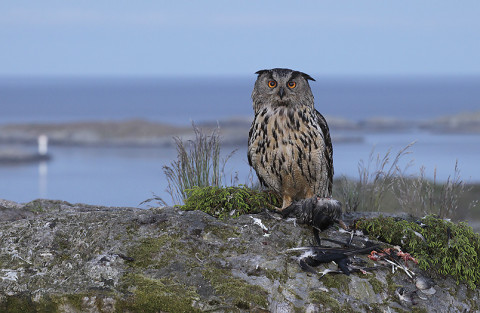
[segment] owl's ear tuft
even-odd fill
[[[314,79],[309,75],[305,73],[298,71],[293,71],[292,75],[292,79],[293,78],[300,76],[304,78],[304,79],[308,81],[309,80],[315,81],[315,79]]]
[[[316,80],[309,75],[305,73],[301,72],[300,71],[301,76],[305,78],[307,81],[310,80],[314,81]]]
[[[271,72],[271,70],[263,69],[264,70],[260,70],[256,72],[254,73],[259,75],[259,76],[265,73]]]

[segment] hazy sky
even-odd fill
[[[158,1],[117,1],[88,0],[84,1],[52,0],[34,1],[0,1],[0,75],[246,75],[250,75],[258,69],[276,67],[290,67],[315,75],[445,75],[480,74],[480,0],[444,1],[384,1],[357,0],[339,1]]]

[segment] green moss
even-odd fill
[[[131,294],[127,298],[117,301],[116,312],[126,312],[126,311],[147,313],[152,312],[196,312],[200,311],[192,306],[194,300],[199,298],[193,287],[182,285],[168,279],[151,279],[138,274],[127,274],[124,278],[123,285]]]
[[[61,263],[61,262],[66,261],[70,259],[72,255],[71,249],[72,247],[72,243],[69,239],[69,236],[62,232],[58,231],[59,232],[56,232],[52,242],[52,247],[55,252],[56,256],[56,260]]]
[[[20,294],[22,295],[11,296],[7,296],[0,304],[0,312],[19,313],[32,312],[45,313],[56,312],[58,307],[58,306],[55,302],[51,301],[33,302],[30,294]]]
[[[150,238],[145,238],[140,241],[139,245],[133,247],[128,251],[128,255],[134,258],[135,262],[129,262],[130,266],[141,268],[161,268],[167,264],[174,258],[178,251],[182,251],[179,243],[178,242],[178,235],[171,235],[165,234],[158,237]]]
[[[41,201],[39,200],[33,200],[32,202],[26,203],[24,208],[29,210],[33,212],[43,212],[47,211],[43,208],[43,205]]]
[[[14,296],[6,296],[0,304],[0,312],[17,313],[33,312],[40,313],[52,313],[63,312],[66,308],[78,312],[84,312],[89,311],[93,308],[85,307],[84,299],[87,297],[94,300],[93,306],[95,312],[104,312],[104,309],[102,300],[107,297],[114,299],[115,307],[115,312],[196,312],[200,311],[192,306],[194,300],[198,300],[199,297],[193,287],[180,284],[168,279],[151,279],[138,274],[126,274],[119,287],[122,292],[125,296],[121,298],[115,295],[111,292],[96,291],[45,297],[36,302],[32,300],[32,295],[27,293]]]
[[[342,275],[331,274],[327,274],[320,278],[320,280],[326,288],[335,288],[340,291],[348,294],[348,286],[350,282],[350,280],[349,276],[341,274]]]
[[[301,313],[305,312],[305,308],[301,307],[295,307],[293,308],[295,313]]]
[[[410,252],[418,261],[421,269],[435,272],[441,275],[449,275],[455,278],[458,282],[464,282],[473,289],[480,285],[480,235],[476,233],[465,223],[454,223],[431,216],[427,216],[421,220],[423,227],[416,223],[403,220],[397,220],[393,218],[380,216],[372,219],[363,219],[356,222],[356,228],[364,230],[367,234],[375,236],[388,243],[402,246],[405,251]]]
[[[66,295],[64,298],[63,304],[64,303],[65,303],[80,311],[82,310],[83,298],[88,295],[84,294],[80,293],[81,294],[74,294]]]
[[[283,283],[287,281],[288,275],[286,271],[286,269],[284,272],[280,272],[272,269],[265,269],[265,276],[272,281],[276,281],[276,280]]]
[[[226,242],[229,238],[235,238],[239,236],[241,234],[234,228],[228,227],[224,226],[224,225],[220,226],[209,224],[205,226],[204,231],[206,233],[210,232],[211,233],[221,240]]]
[[[470,309],[473,312],[478,312],[479,310],[479,303],[471,298],[467,299],[469,300],[471,306]]]
[[[261,307],[266,308],[268,304],[267,299],[268,293],[262,288],[258,286],[249,284],[241,279],[233,277],[229,271],[212,267],[207,269],[202,272],[203,276],[207,279],[215,290],[217,292],[228,298],[231,298],[236,306],[243,309],[247,309],[251,308],[251,303]]]
[[[377,279],[374,277],[373,277],[368,280],[368,281],[372,287],[373,291],[377,294],[379,294],[384,291],[384,287],[382,283]]]
[[[314,304],[320,304],[324,306],[333,310],[337,310],[340,309],[340,305],[338,301],[334,298],[330,296],[327,292],[319,291],[311,291],[309,295],[310,298]]]
[[[62,250],[66,250],[70,249],[71,245],[71,243],[68,236],[64,233],[60,232],[56,232],[52,243],[53,249],[57,250],[55,251]]]
[[[61,307],[63,305],[70,307],[80,312],[86,311],[83,304],[83,298],[94,296],[97,298],[96,305],[98,310],[101,311],[101,303],[99,302],[102,297],[102,295],[91,293],[68,294],[60,296],[46,296],[42,298],[37,302],[32,300],[32,296],[26,293],[13,296],[7,296],[5,300],[0,305],[0,312],[19,313],[31,312],[42,313],[54,313],[63,311]]]
[[[467,288],[466,297],[466,301],[469,301],[471,306],[470,311],[475,312],[479,312],[479,309],[480,303],[477,303],[479,302],[473,300],[478,292],[479,291],[468,289]],[[457,294],[458,292],[458,287],[457,289]]]
[[[156,254],[160,252],[161,248],[166,244],[166,238],[161,236],[157,238],[145,238],[141,240],[139,245],[134,247],[129,250],[127,254],[132,257],[136,261],[129,263],[129,265],[143,268],[147,268],[155,262],[153,260]]]
[[[48,201],[40,199],[37,199],[25,204],[24,208],[29,210],[33,212],[40,213],[53,210],[59,210],[61,207],[61,205],[73,206],[71,204],[65,201],[57,200],[48,200]]]
[[[336,299],[330,296],[327,292],[317,291],[312,291],[309,295],[310,299],[311,299],[313,304],[317,304],[321,305],[324,310],[323,311],[333,312],[338,313],[347,313],[354,312],[354,310],[349,304],[345,304],[341,305]]]
[[[393,273],[389,272],[388,273],[386,276],[387,288],[389,296],[393,297],[397,288],[402,287],[402,286],[395,283],[393,279],[394,275]]]
[[[272,192],[260,191],[254,190],[242,185],[238,187],[216,187],[212,186],[204,187],[196,187],[186,190],[187,196],[185,200],[185,205],[181,207],[184,210],[200,210],[206,213],[219,218],[232,217],[237,217],[243,214],[258,213],[264,208],[271,208],[280,205],[280,198]]]
[[[90,303],[93,299],[93,304],[98,312],[103,312],[103,299],[108,298],[117,299],[113,292],[96,290],[98,291],[83,292],[81,293],[63,295],[54,300],[61,305],[65,305],[74,309],[80,312],[84,312],[91,309],[91,304]]]
[[[127,234],[128,235],[130,240],[137,235],[137,232],[140,226],[138,224],[134,223],[135,224],[130,224],[126,225],[125,229]]]

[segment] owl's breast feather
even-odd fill
[[[266,109],[256,115],[250,134],[249,145],[249,154],[251,158],[264,163],[279,162],[284,166],[290,163],[297,162],[300,158],[302,163],[307,160],[312,162],[312,155],[315,159],[321,154],[321,150],[324,148],[323,137],[320,128],[313,117],[308,110],[290,110],[283,108],[277,108],[275,109]]]

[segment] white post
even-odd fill
[[[38,137],[38,153],[43,156],[48,154],[48,137],[45,135],[43,134]]]

